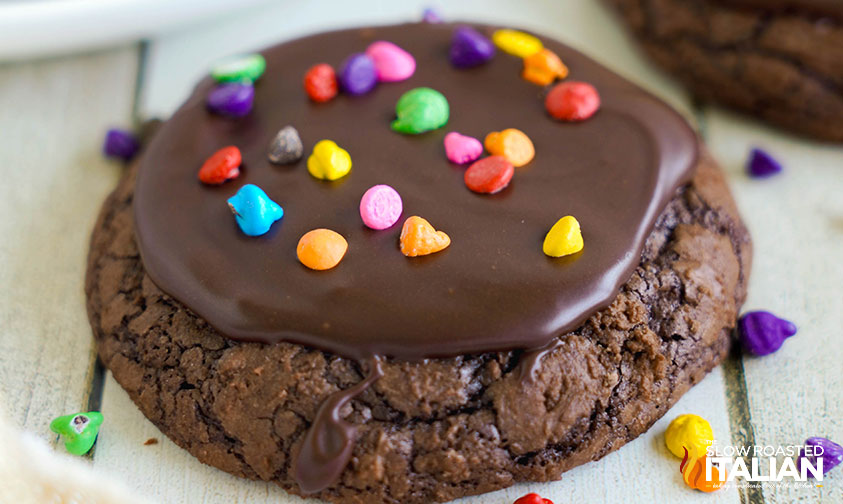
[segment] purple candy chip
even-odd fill
[[[765,178],[780,173],[783,169],[781,164],[768,153],[755,147],[751,152],[746,168],[749,175],[755,178]]]
[[[450,50],[450,59],[453,65],[459,68],[467,68],[480,65],[492,59],[495,54],[495,48],[493,42],[471,27],[465,26],[460,26],[454,32],[452,38]]]
[[[742,345],[747,352],[760,356],[771,354],[781,347],[785,339],[796,334],[798,328],[791,322],[777,317],[771,313],[764,311],[752,311],[744,314],[738,321],[739,334]]]
[[[805,446],[811,446],[815,453],[810,456],[806,456],[804,450],[800,450],[799,462],[800,470],[802,460],[806,459],[812,466],[817,467],[817,459],[822,459],[823,463],[822,473],[826,473],[843,462],[843,446],[840,445],[828,439],[820,437],[811,437],[804,442]]]
[[[443,22],[443,18],[435,8],[429,7],[423,10],[422,20],[426,23],[437,24]]]
[[[207,97],[207,106],[210,111],[222,115],[230,117],[242,117],[248,114],[252,109],[254,98],[254,88],[251,83],[241,82],[232,82],[218,85],[211,90]]]
[[[343,90],[347,93],[353,95],[363,95],[373,90],[378,81],[377,73],[374,61],[364,53],[355,53],[346,58],[339,68],[338,79]]]
[[[107,131],[103,146],[103,153],[108,157],[117,158],[126,161],[131,160],[140,148],[140,143],[131,132],[122,129],[112,128]]]

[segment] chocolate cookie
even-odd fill
[[[607,0],[616,7],[650,56],[677,77],[700,99],[720,103],[750,113],[778,126],[820,139],[838,142],[843,141],[843,9],[843,3],[830,0]]]
[[[267,74],[255,84],[255,110],[238,120],[210,115],[203,100],[213,85],[208,79],[160,130],[105,204],[93,234],[86,286],[89,314],[102,360],[142,410],[162,431],[202,461],[241,476],[275,482],[292,493],[338,502],[431,502],[491,491],[517,482],[556,479],[568,468],[599,458],[643,432],[726,355],[749,272],[751,245],[721,175],[683,119],[661,102],[573,50],[544,38],[544,46],[560,56],[574,78],[589,82],[600,95],[601,109],[587,121],[563,123],[550,118],[541,107],[545,90],[520,78],[522,60],[505,53],[474,69],[454,69],[447,60],[453,25],[415,25],[329,32],[265,50]],[[406,137],[388,129],[395,101],[405,90],[424,85],[440,90],[451,104],[448,127],[478,136],[492,128],[519,127],[535,144],[536,157],[516,172],[512,185],[495,195],[476,195],[462,185],[464,168],[447,164],[441,144],[447,129]],[[303,95],[299,76],[321,59],[336,65],[345,54],[378,39],[393,41],[414,55],[419,67],[408,82],[382,84],[370,94],[311,105]],[[430,257],[408,258],[398,252],[398,226],[377,232],[363,227],[355,208],[364,188],[387,181],[403,194],[405,216],[420,213],[451,233],[451,247]],[[302,161],[280,168],[266,160],[266,145],[287,122],[296,126],[307,149],[322,138],[332,138],[348,148],[354,163],[351,173],[332,183],[310,177]],[[245,236],[235,224],[225,200],[246,183],[259,184],[286,209],[263,237]],[[296,241],[305,230],[328,225],[348,238],[348,257],[330,271],[311,271],[296,261]],[[582,222],[585,248],[575,255],[555,259],[542,254],[542,236],[566,208]],[[240,176],[220,186],[200,185],[195,175],[205,156],[229,143],[243,150]]]
[[[339,481],[315,497],[338,503],[400,502],[407,504],[447,500],[502,488],[517,482],[553,480],[572,467],[598,459],[646,431],[686,391],[726,356],[738,309],[744,299],[752,247],[720,173],[710,158],[703,156],[692,184],[679,192],[662,213],[633,274],[609,307],[594,314],[580,327],[558,338],[556,346],[540,359],[532,376],[520,365],[524,351],[506,351],[412,363],[390,358],[382,362],[383,376],[372,387],[340,410],[343,418],[360,427],[350,460]],[[162,293],[145,273],[135,240],[131,204],[137,168],[131,169],[104,205],[92,238],[86,285],[89,314],[102,360],[144,414],[167,436],[204,462],[239,476],[274,481],[291,493],[302,494],[292,476],[292,461],[322,401],[333,393],[361,382],[366,371],[353,360],[289,343],[263,344],[228,340],[176,300]]]

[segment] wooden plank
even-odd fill
[[[322,5],[304,2],[292,7],[283,2],[247,11],[220,22],[206,25],[154,40],[150,44],[139,110],[144,117],[167,117],[188,94],[197,80],[205,73],[210,62],[219,57],[325,29],[368,24],[416,20],[428,1],[388,2],[365,0],[352,3],[336,2],[327,13]],[[509,502],[529,491],[539,491],[558,502],[581,501],[608,502],[739,502],[739,494],[734,489],[707,496],[687,489],[678,474],[679,461],[664,448],[663,433],[672,417],[691,411],[709,418],[717,435],[725,440],[730,437],[723,373],[719,368],[688,393],[653,429],[616,453],[567,473],[562,481],[540,485],[526,484],[481,497],[462,499],[462,503]],[[117,383],[108,376],[102,404],[108,421],[97,448],[95,466],[109,468],[141,494],[163,502],[248,503],[284,503],[303,502],[270,485],[237,479],[200,463],[161,435],[137,410]],[[593,0],[567,0],[563,2],[518,2],[472,0],[449,3],[443,13],[450,19],[467,19],[524,27],[566,41],[670,102],[691,120],[695,122],[695,112],[684,92],[643,60],[607,11]],[[142,443],[154,436],[159,443],[147,447]]]
[[[137,63],[137,47],[124,48],[70,58],[0,66],[0,164],[3,168],[3,182],[0,189],[0,273],[0,395],[0,400],[12,422],[45,438],[54,438],[47,428],[52,417],[86,408],[95,366],[91,334],[86,315],[83,284],[90,229],[103,199],[114,184],[122,168],[103,159],[99,148],[107,124],[130,122]]]
[[[840,393],[843,388],[843,347],[840,343],[840,329],[843,325],[840,294],[843,279],[843,147],[815,143],[768,128],[750,119],[713,108],[706,111],[708,144],[727,172],[737,201],[754,240],[754,260],[746,309],[768,310],[794,321],[800,331],[775,354],[761,358],[746,357],[743,361],[751,420],[757,445],[775,445],[800,444],[808,437],[817,435],[843,441],[843,404]],[[843,474],[838,470],[829,475],[822,488],[803,489],[783,488],[765,490],[765,501],[773,503],[801,501],[818,502],[843,502]],[[765,148],[785,165],[784,174],[767,180],[753,180],[743,173],[748,151],[754,146]]]

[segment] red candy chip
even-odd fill
[[[545,106],[549,114],[554,118],[565,121],[581,121],[587,119],[597,112],[600,106],[600,98],[596,89],[590,84],[583,82],[567,81],[555,85],[545,97]]]
[[[502,190],[508,186],[514,174],[514,167],[507,159],[502,156],[491,156],[474,162],[466,171],[464,175],[464,180],[466,185],[471,191],[479,193],[493,194]]]
[[[311,100],[318,103],[326,102],[334,98],[338,93],[338,85],[336,75],[334,70],[330,65],[322,63],[311,67],[306,73],[304,77],[304,86],[307,93]]]
[[[514,502],[514,504],[554,504],[550,499],[546,499],[541,497],[535,493],[530,493],[521,497]]]
[[[199,180],[205,184],[218,185],[236,177],[240,174],[239,167],[241,164],[241,152],[236,146],[228,146],[219,150],[209,157],[203,164],[199,171]]]

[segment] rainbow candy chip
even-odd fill
[[[391,126],[394,131],[407,134],[418,134],[437,129],[445,125],[449,118],[449,105],[447,99],[438,91],[425,87],[420,87],[411,90],[402,95],[396,105],[396,119],[392,122]]]
[[[75,455],[83,455],[90,451],[97,437],[99,428],[104,418],[100,412],[93,412],[78,413],[61,416],[53,420],[50,425],[50,429],[64,438],[65,442],[65,446],[68,452]]]
[[[691,455],[700,458],[706,454],[708,447],[712,445],[714,441],[714,437],[712,429],[708,421],[696,415],[690,414],[685,414],[679,416],[672,421],[665,433],[665,443],[668,449],[675,455],[679,457],[684,457],[684,449],[688,449]]]
[[[388,228],[395,224],[399,218],[403,210],[403,205],[402,200],[399,194],[395,189],[388,185],[380,184],[369,188],[364,194],[361,199],[359,207],[361,218],[366,226],[372,229],[381,230]]]
[[[550,257],[560,257],[577,253],[583,249],[584,245],[579,222],[572,216],[565,216],[557,221],[548,232],[543,243],[543,252]]]
[[[318,179],[329,180],[333,181],[343,177],[349,173],[351,169],[352,163],[349,153],[330,140],[321,140],[315,145],[312,153],[307,160],[307,168],[309,173],[314,177]]]
[[[394,82],[406,80],[412,76],[416,69],[416,62],[412,55],[398,46],[390,42],[384,41],[376,41],[367,48],[365,53],[374,63],[378,80],[382,82]]]
[[[530,56],[542,50],[543,46],[542,42],[535,36],[520,31],[509,29],[501,29],[494,32],[492,38],[493,43],[499,48],[505,52],[523,58]]]
[[[234,215],[237,223],[243,233],[249,236],[259,236],[268,232],[272,224],[283,217],[284,213],[283,208],[268,197],[262,189],[252,184],[246,184],[239,189],[236,194],[227,200],[230,209]]]

